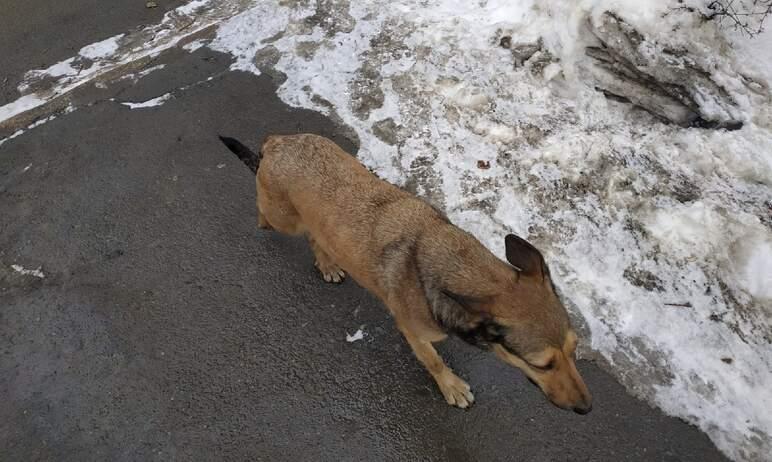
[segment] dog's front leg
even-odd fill
[[[448,404],[462,408],[466,408],[472,405],[474,401],[474,395],[470,390],[470,386],[462,379],[457,376],[443,361],[431,343],[421,339],[417,336],[408,328],[403,325],[399,325],[400,329],[413,351],[418,360],[422,363],[434,378]]]

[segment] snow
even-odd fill
[[[214,41],[210,44],[211,48],[228,52],[234,56],[235,60],[231,66],[231,70],[241,70],[261,74],[253,62],[256,51],[265,47],[269,39],[285,31],[285,26],[291,22],[297,22],[304,17],[314,13],[311,8],[295,10],[279,7],[273,2],[257,2],[254,6],[226,21],[222,24]],[[250,37],[248,41],[240,42],[240,38]]]
[[[142,102],[138,103],[126,102],[121,102],[121,104],[127,106],[131,109],[138,109],[159,106],[173,97],[171,93],[167,93],[161,96]]]
[[[261,64],[253,58],[271,49],[280,56],[274,67],[288,76],[278,91],[284,102],[334,115],[355,131],[360,142],[359,158],[381,177],[400,185],[413,185],[418,193],[444,209],[455,223],[473,233],[496,254],[503,256],[502,237],[511,230],[532,241],[544,252],[565,301],[585,335],[584,355],[600,355],[627,388],[669,413],[698,424],[726,454],[737,460],[764,460],[772,453],[772,367],[770,295],[772,268],[769,206],[772,202],[772,112],[769,108],[770,59],[756,67],[754,53],[770,54],[768,35],[752,42],[670,9],[678,4],[669,0],[582,0],[570,7],[558,0],[468,2],[459,0],[340,2],[320,12],[325,19],[313,23],[313,8],[265,0],[222,24],[210,46],[234,55],[233,69],[259,73]],[[686,129],[664,125],[644,113],[606,99],[581,78],[585,46],[595,41],[585,24],[609,9],[664,45],[689,49],[737,101],[745,127],[736,131]],[[542,38],[543,71],[515,61],[511,52],[497,45],[504,34],[512,37],[512,44],[536,44]],[[383,142],[376,127],[389,120],[397,143]],[[478,169],[478,161],[490,162],[490,169]],[[657,48],[645,41],[646,51],[656,54]],[[733,56],[728,39],[739,52]]]
[[[26,276],[26,275],[35,277],[40,278],[44,278],[45,276],[40,267],[34,270],[26,269],[20,265],[15,264],[10,267],[15,271],[21,274]]]
[[[74,58],[71,58],[56,64],[48,68],[48,74],[53,77],[60,77],[60,76],[76,74],[78,70],[72,67],[72,63],[74,62]]]
[[[55,119],[61,115],[70,113],[75,110],[72,105],[68,105],[65,109],[59,112],[37,120],[25,128],[16,131],[7,137],[0,140],[0,147],[6,142],[17,137],[34,128],[42,125],[50,121]],[[25,171],[30,167],[29,166],[23,170]]]
[[[28,110],[43,104],[46,101],[33,94],[23,96],[16,100],[0,107],[0,122],[8,119]]]
[[[737,285],[752,297],[764,301],[768,316],[772,316],[772,271],[770,271],[770,262],[772,262],[772,240],[768,232],[761,231],[734,242],[732,248],[736,261],[731,267],[731,274],[735,276]]]
[[[195,40],[188,43],[182,46],[182,48],[186,50],[186,51],[193,52],[205,46],[208,42],[209,41],[205,40],[199,39],[200,40]]]
[[[190,15],[197,12],[200,9],[204,7],[209,4],[211,0],[195,0],[183,5],[176,9],[176,13]]]
[[[0,146],[1,146],[8,141],[17,137],[21,135],[26,131],[24,130],[17,130],[6,138],[0,139]]]
[[[120,34],[86,46],[80,49],[79,55],[90,60],[95,60],[112,56],[119,48],[119,41],[123,38],[125,34]]]
[[[157,64],[159,65],[152,66],[137,73],[137,76],[141,78],[149,74],[158,70],[164,69],[167,66],[164,64]]]
[[[21,113],[35,108],[119,67],[149,56],[154,56],[176,45],[182,40],[218,22],[245,7],[239,0],[222,0],[216,3],[209,0],[196,0],[166,13],[159,24],[148,26],[126,34],[120,34],[81,48],[77,55],[43,69],[32,70],[27,72],[18,88],[23,96],[13,102],[0,107],[0,123]],[[39,87],[42,81],[44,89],[30,93],[30,89]]]

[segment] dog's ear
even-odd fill
[[[525,240],[513,234],[510,234],[505,237],[506,260],[518,271],[525,276],[546,276],[547,272],[543,256],[534,246]]]

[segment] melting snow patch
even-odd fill
[[[93,60],[108,57],[114,54],[119,48],[119,40],[126,34],[121,34],[109,38],[102,41],[91,44],[82,48],[79,52],[80,56]]]
[[[208,42],[207,40],[200,39],[191,42],[184,45],[183,46],[182,48],[192,53],[193,52],[205,46]]]
[[[166,13],[160,23],[135,30],[129,33],[117,35],[82,48],[77,55],[47,68],[28,71],[18,89],[24,95],[13,102],[0,107],[0,122],[39,106],[123,65],[136,61],[144,57],[157,55],[163,51],[177,45],[179,41],[233,15],[247,6],[247,2],[236,0],[220,0],[216,3],[209,0],[196,0]],[[25,94],[34,89],[36,93]]]
[[[177,13],[189,15],[194,13],[211,2],[211,0],[194,0],[176,9]]]
[[[16,100],[0,107],[0,121],[8,119],[28,110],[43,104],[46,101],[33,94],[23,96]]]
[[[166,101],[172,98],[172,93],[165,93],[167,94],[142,102],[138,103],[126,102],[121,102],[121,104],[127,106],[131,109],[138,109],[159,106],[163,104]]]
[[[52,66],[48,68],[48,73],[53,77],[59,77],[65,75],[70,75],[78,73],[77,69],[73,68],[71,64],[72,64],[75,58],[70,58],[70,59],[63,61]]]
[[[23,134],[26,131],[20,129],[15,132],[7,137],[2,139],[0,139],[0,146],[1,146],[6,142],[19,136]]]
[[[364,337],[364,333],[360,327],[353,335],[351,335],[347,333],[346,337],[346,341],[350,343],[357,342],[355,341],[362,340]]]
[[[15,265],[11,265],[12,269],[21,274],[35,277],[40,278],[45,278],[44,274],[39,266],[36,270],[30,270],[26,269],[19,265],[13,264]]]
[[[0,140],[0,146],[7,141],[15,138],[23,134],[27,131],[34,128],[44,124],[50,121],[55,119],[59,116],[63,114],[68,114],[74,111],[76,109],[71,105],[64,110],[59,113],[51,115],[47,117],[39,119],[28,126],[24,129],[20,129],[15,132],[9,136]],[[26,171],[29,166],[23,170]]]
[[[137,73],[137,76],[142,77],[143,77],[155,71],[160,70],[166,67],[166,65],[164,64],[160,64],[153,66],[143,70]]]

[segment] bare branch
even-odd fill
[[[764,30],[764,25],[766,20],[772,13],[772,0],[712,0],[706,7],[708,13],[703,15],[706,20],[717,20],[721,26],[727,25],[751,37],[761,34]]]

